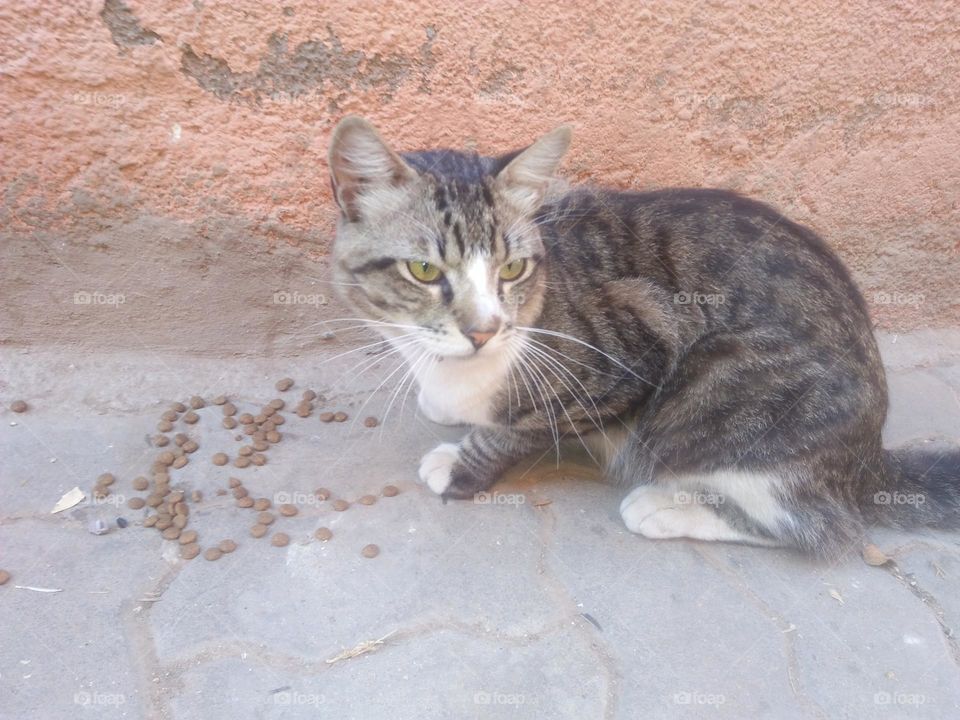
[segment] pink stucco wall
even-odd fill
[[[17,1],[0,4],[1,231],[21,248],[32,277],[57,261],[46,252],[31,253],[29,240],[54,237],[76,266],[111,249],[109,240],[91,241],[99,232],[146,217],[170,222],[230,252],[229,222],[237,221],[255,242],[242,252],[283,250],[319,259],[329,239],[333,218],[325,161],[326,142],[334,122],[345,113],[361,113],[375,122],[399,150],[443,144],[496,152],[519,146],[562,121],[575,125],[575,141],[563,171],[574,179],[631,188],[683,185],[727,186],[766,200],[822,233],[853,269],[881,326],[899,328],[960,322],[958,242],[960,183],[960,13],[954,0],[876,3],[869,0],[749,3],[730,0],[649,3],[632,0],[581,3],[511,2],[253,2],[107,0],[72,4]]]

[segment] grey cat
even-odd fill
[[[817,235],[765,205],[727,191],[694,189],[629,192],[563,186],[554,175],[572,135],[562,126],[523,150],[492,158],[445,149],[395,154],[366,120],[348,116],[336,127],[328,154],[334,194],[341,212],[334,248],[335,273],[344,297],[405,358],[418,384],[420,408],[431,421],[472,426],[459,444],[443,444],[424,456],[418,474],[431,489],[446,497],[465,498],[487,489],[518,459],[569,438],[581,440],[611,479],[631,489],[619,507],[627,528],[646,537],[738,541],[834,555],[862,538],[870,524],[956,528],[960,523],[960,449],[884,451],[880,436],[888,406],[885,376],[864,301],[840,260]]]

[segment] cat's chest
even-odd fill
[[[491,353],[487,355],[481,354],[467,359],[447,358],[433,363],[416,372],[420,392],[418,398],[421,410],[432,421],[444,424],[459,424],[490,425],[495,424],[495,399],[505,386],[509,370],[509,358],[506,353]]]

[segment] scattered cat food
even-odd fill
[[[163,502],[162,496],[155,494],[151,494],[146,500],[146,505],[156,508],[158,506]]]
[[[367,558],[373,558],[377,556],[380,551],[379,547],[375,544],[367,544],[361,551],[362,555]]]
[[[333,500],[332,507],[335,511],[342,512],[348,509],[350,505],[349,502],[342,499]]]
[[[276,443],[280,442],[282,438],[282,434],[275,430],[272,430],[266,433],[266,440],[271,443]]]
[[[172,451],[164,451],[157,456],[157,461],[164,466],[168,466],[172,465],[176,457]]]
[[[266,498],[259,498],[255,500],[254,509],[258,511],[264,511],[269,509],[272,505],[271,501]]]
[[[271,417],[271,422],[276,426],[283,425],[285,422],[285,417],[279,414],[275,414],[275,415]]]
[[[372,416],[367,416],[363,422],[365,427],[369,428],[373,428],[379,426],[379,422],[377,418]]]
[[[258,524],[267,526],[273,523],[275,519],[274,515],[269,512],[263,511],[258,514],[257,518]]]
[[[182,559],[190,560],[196,557],[200,554],[200,545],[194,542],[182,546],[180,550],[180,555]]]
[[[132,485],[133,488],[138,491],[143,491],[147,489],[149,485],[149,481],[143,476],[139,476],[133,480]]]
[[[172,410],[168,410],[161,415],[161,419],[168,422],[173,422],[177,420],[179,416],[177,411]]]
[[[11,576],[9,572],[5,570],[0,570],[0,586],[4,585],[10,580]],[[21,412],[20,410],[16,412]]]
[[[194,409],[200,409],[205,406],[205,402],[202,397],[198,396],[193,396],[190,400],[190,407]]]
[[[251,463],[251,459],[248,457],[238,456],[234,461],[233,466],[237,468],[244,468],[248,467]]]
[[[155,526],[157,530],[164,531],[168,529],[172,526],[172,520],[167,517],[162,516],[158,515],[158,518]]]
[[[197,541],[198,535],[197,531],[193,530],[187,530],[180,533],[178,540],[181,545],[187,545],[195,543]]]
[[[95,535],[101,535],[106,534],[109,530],[109,528],[103,520],[98,518],[88,523],[88,532]]]
[[[335,414],[331,412],[324,412],[319,414],[319,418],[321,422],[328,423],[333,421],[335,417]]]
[[[128,521],[123,517],[118,517],[115,521],[118,527],[122,529],[126,528],[128,525]]]
[[[184,446],[188,442],[189,438],[186,434],[182,433],[177,433],[174,437],[174,441],[177,446]]]
[[[216,561],[222,557],[223,553],[219,548],[215,547],[211,547],[204,551],[203,555],[206,560],[211,561]]]
[[[137,510],[141,509],[145,507],[146,503],[144,499],[139,497],[133,497],[128,500],[127,505],[130,509]]]
[[[243,413],[236,418],[240,424],[247,425],[253,424],[255,420],[253,415],[249,413]]]
[[[176,469],[180,469],[184,467],[189,461],[186,456],[180,456],[175,459],[172,465],[172,467]]]
[[[212,456],[212,460],[213,464],[218,466],[222,466],[226,465],[229,461],[229,457],[224,453],[217,453]]]
[[[281,399],[277,398],[270,401],[269,400],[268,407],[277,410],[283,409],[285,406],[285,401]]]
[[[296,506],[291,504],[281,504],[278,509],[281,515],[288,517],[292,517],[298,514],[298,510]]]
[[[266,464],[267,460],[266,456],[260,453],[255,453],[249,457],[252,464],[256,466],[262,466]]]
[[[174,402],[171,406],[171,410],[177,413],[184,413],[187,409],[186,405],[180,402]]]
[[[308,389],[303,392],[302,397],[303,401],[312,401],[316,399],[317,395],[315,391]]]
[[[232,403],[228,402],[222,406],[222,412],[224,416],[229,417],[236,415],[237,411],[236,406]]]
[[[222,553],[227,554],[234,552],[237,548],[237,543],[231,539],[224,539],[219,543],[217,547]]]
[[[283,547],[289,544],[289,536],[285,533],[275,533],[271,538],[271,545],[278,547]]]
[[[862,556],[864,560],[868,565],[877,567],[882,566],[891,560],[879,547],[874,544],[867,544],[862,551]]]
[[[169,444],[170,440],[167,436],[162,434],[159,434],[154,437],[153,442],[156,447],[163,447]]]
[[[244,486],[240,485],[233,489],[233,493],[234,498],[238,499],[246,497],[249,495],[249,492]]]
[[[332,539],[333,535],[332,531],[326,527],[320,527],[315,531],[314,535],[316,539],[325,542]]]
[[[173,425],[170,421],[162,420],[156,426],[158,431],[162,433],[169,432],[173,430]]]
[[[174,527],[182,531],[186,526],[189,520],[187,515],[183,514],[178,514],[174,516],[172,522]]]
[[[166,529],[162,533],[162,538],[169,540],[174,540],[178,539],[182,530],[174,525],[172,525]]]
[[[348,415],[345,412],[339,411],[334,414],[333,419],[336,422],[344,422],[348,419]]]
[[[198,422],[200,418],[198,414],[192,411],[190,411],[183,415],[182,421],[189,424],[194,424]]]
[[[395,486],[391,485],[387,485],[382,489],[381,494],[385,497],[393,497],[399,494],[399,489]]]
[[[190,454],[196,451],[200,447],[194,440],[188,440],[182,444],[182,448],[184,452]]]
[[[254,503],[253,499],[249,497],[242,497],[236,501],[236,506],[243,508],[251,508]]]
[[[302,418],[305,418],[310,416],[312,409],[312,405],[308,403],[301,403],[296,407],[295,411],[298,416]]]
[[[114,484],[115,480],[115,476],[110,473],[105,473],[98,476],[97,480],[97,484],[107,486]]]
[[[144,519],[143,524],[144,527],[153,527],[157,523],[158,519],[158,515],[150,515]]]
[[[203,493],[199,490],[193,490],[191,494],[191,501],[195,503],[200,503],[203,499]]]
[[[23,400],[17,400],[12,402],[10,406],[10,410],[16,413],[22,413],[27,411],[29,407],[27,403]]]
[[[223,427],[227,429],[233,429],[237,427],[237,421],[232,417],[225,417],[222,423]]]
[[[223,406],[227,401],[227,397],[223,395],[220,395],[215,397],[212,401],[213,405]]]
[[[373,505],[376,501],[376,497],[368,494],[363,496],[359,498],[358,502],[364,505]]]
[[[251,455],[254,451],[252,447],[248,445],[241,447],[238,451],[239,455],[247,457]]]
[[[331,491],[322,487],[317,489],[314,493],[319,500],[322,501],[328,500],[332,495]]]
[[[262,538],[268,531],[268,526],[258,523],[251,527],[250,532],[251,535],[256,538]]]
[[[283,378],[277,382],[275,386],[278,391],[284,392],[290,389],[294,384],[294,380],[290,378]]]
[[[252,446],[254,450],[259,452],[263,452],[269,449],[269,443],[266,442],[265,439],[259,438],[261,439],[253,439]]]

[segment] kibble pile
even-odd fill
[[[228,538],[202,544],[198,532],[190,527],[191,506],[204,502],[201,490],[188,491],[176,487],[171,473],[187,465],[200,449],[200,445],[185,432],[176,432],[178,422],[191,427],[201,419],[196,411],[207,406],[203,398],[194,395],[187,403],[175,402],[161,416],[151,443],[160,450],[151,464],[150,477],[140,476],[132,480],[132,489],[141,494],[128,499],[127,506],[133,510],[148,509],[142,526],[155,528],[165,540],[179,542],[181,558],[189,560],[201,555],[208,561],[215,561],[237,549],[237,542]],[[282,412],[288,403],[277,397],[261,407],[258,413],[239,413],[238,407],[223,394],[212,400],[212,404],[221,408],[224,428],[242,432],[234,437],[241,442],[247,435],[247,442],[239,447],[234,457],[222,452],[214,453],[209,459],[214,466],[232,466],[239,469],[266,464],[270,448],[283,440],[281,429],[286,421]],[[299,510],[295,504],[281,504],[276,507],[268,497],[253,498],[240,477],[229,477],[225,487],[216,489],[216,495],[232,494],[236,507],[249,510],[254,514],[249,532],[251,537],[258,539],[269,537],[271,545],[282,548],[292,540],[287,532],[274,531],[276,520],[298,516]],[[317,488],[312,497],[318,504],[328,502],[333,511],[344,512],[353,504],[344,498],[335,498],[329,489]],[[301,418],[311,417],[318,396],[313,390],[305,390],[293,411]],[[95,498],[101,500],[109,495],[116,482],[114,475],[105,472],[97,478],[92,491]],[[330,411],[319,414],[321,422],[345,422],[349,416],[343,411]],[[317,541],[326,542],[335,537],[328,527],[319,527],[312,534]],[[364,558],[375,558],[380,552],[378,545],[368,544],[359,551]],[[274,385],[279,392],[287,392],[295,385],[292,379],[284,378]],[[394,497],[400,492],[396,486],[386,485],[379,493],[384,497]],[[366,494],[356,499],[359,504],[373,505],[378,496]],[[375,417],[364,419],[364,427],[373,428],[379,424]]]

